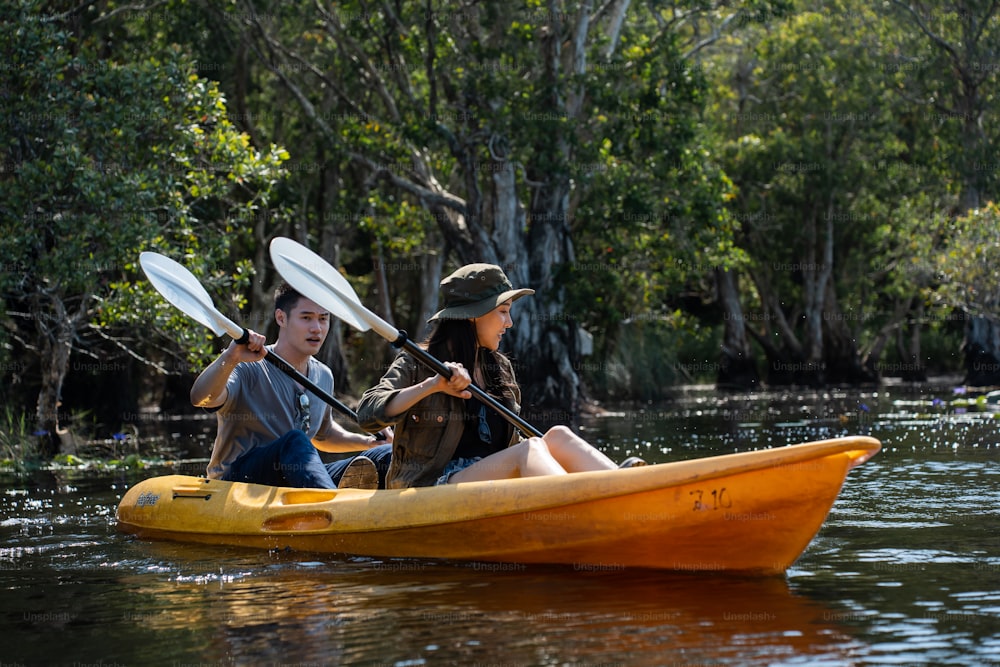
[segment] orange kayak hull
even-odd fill
[[[177,475],[149,478],[128,490],[117,509],[119,528],[143,538],[384,557],[430,558],[517,564],[537,563],[564,564],[583,570],[611,570],[639,567],[691,572],[782,573],[799,557],[822,526],[850,470],[880,451],[878,440],[860,436],[629,469],[396,490],[331,490],[282,488]]]

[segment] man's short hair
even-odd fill
[[[302,296],[299,292],[286,282],[282,281],[276,288],[274,294],[274,308],[290,314],[292,310],[296,306],[298,301]]]

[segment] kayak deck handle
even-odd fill
[[[207,501],[211,499],[213,492],[198,488],[194,488],[174,487],[172,495],[173,499],[175,500],[183,498],[200,499]]]
[[[292,533],[296,532],[319,531],[326,529],[333,525],[333,516],[327,511],[320,510],[318,511],[309,511],[284,514],[268,518],[262,522],[261,529],[266,532],[285,532]]]

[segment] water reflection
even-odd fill
[[[121,582],[139,598],[171,601],[160,612],[141,617],[148,631],[165,632],[194,626],[203,629],[201,643],[216,659],[253,656],[260,660],[356,664],[444,662],[451,664],[488,663],[503,655],[507,664],[547,664],[550,658],[581,664],[617,662],[627,655],[629,664],[666,664],[674,657],[686,664],[738,661],[757,656],[773,659],[790,655],[845,658],[856,644],[839,624],[836,610],[791,591],[785,579],[668,576],[655,572],[571,572],[564,568],[505,566],[488,563],[457,565],[408,560],[374,560],[314,561],[271,555],[275,560],[262,572],[259,567],[242,575],[228,567],[229,574],[203,573],[213,580],[181,571],[167,577]],[[176,547],[159,545],[150,552],[172,552]]]

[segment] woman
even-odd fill
[[[520,393],[510,361],[498,350],[503,336],[513,324],[510,313],[512,302],[535,291],[514,288],[500,267],[489,264],[468,264],[441,281],[444,308],[429,319],[435,326],[424,346],[432,356],[442,360],[453,372],[450,380],[428,370],[407,352],[401,352],[378,384],[365,392],[358,406],[359,425],[372,432],[392,425],[394,429],[393,452],[386,487],[397,488],[609,469],[616,468],[615,463],[564,426],[555,426],[543,436],[520,440],[515,429],[498,413],[472,396],[467,388],[472,381],[515,413],[519,410]],[[631,458],[624,465],[642,465],[642,460]]]

